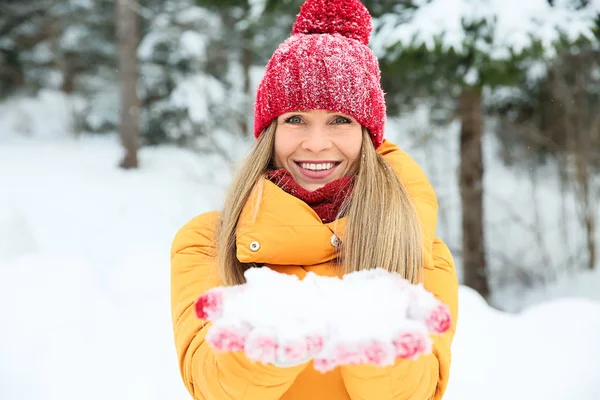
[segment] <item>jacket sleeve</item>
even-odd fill
[[[434,189],[423,170],[418,163],[396,145],[385,139],[383,143],[377,151],[392,168],[408,192],[415,206],[416,210],[423,232],[423,242],[425,253],[425,269],[433,269],[432,246],[437,229],[438,201]]]
[[[448,383],[451,360],[451,346],[455,331],[458,314],[458,282],[453,259],[447,246],[436,237],[433,244],[434,269],[425,271],[424,287],[450,307],[452,318],[452,326],[450,330],[441,336],[434,336],[433,349],[432,353],[414,360],[398,360],[394,366],[383,368],[368,365],[348,366],[341,368],[342,376],[351,400],[441,400]]]
[[[200,320],[195,315],[194,306],[195,300],[206,290],[219,285],[216,266],[215,232],[218,214],[214,212],[200,215],[187,224],[176,234],[171,251],[171,305],[174,336],[180,371],[185,385],[195,400],[229,399],[238,400],[278,400],[288,389],[302,370],[308,364],[287,368],[283,368],[251,362],[243,353],[221,353],[210,347],[204,339],[210,324]]]

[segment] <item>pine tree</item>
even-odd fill
[[[78,108],[74,110],[80,125],[84,130],[100,131],[115,128],[118,119],[114,105],[116,96],[105,102],[102,95],[116,83],[116,49],[115,44],[114,5],[111,0],[102,0],[91,2],[68,0],[57,2],[49,0],[32,2],[21,2],[3,1],[0,5],[0,31],[2,38],[0,42],[0,96],[8,95],[17,91],[34,94],[41,89],[61,90],[78,98]]]
[[[555,16],[554,9],[547,9],[545,15],[532,15],[515,27],[523,32],[504,31],[507,20],[502,7],[511,8],[507,3],[495,9],[491,3],[483,4],[478,1],[464,0],[461,21],[457,29],[451,16],[445,16],[442,1],[424,1],[402,14],[384,14],[379,19],[375,34],[374,47],[382,59],[384,82],[390,96],[390,109],[422,99],[434,99],[433,103],[443,108],[451,105],[447,113],[447,120],[458,118],[461,122],[460,145],[461,150],[460,189],[462,204],[463,262],[465,284],[475,289],[486,298],[490,295],[484,234],[483,185],[484,167],[482,153],[484,91],[519,84],[527,74],[530,64],[556,55],[556,40],[565,33],[556,25],[551,38],[539,36],[539,32],[549,32],[537,29],[533,19],[541,20],[547,29],[557,20],[543,17]],[[577,32],[570,31],[569,40],[574,42],[582,35],[591,36],[590,16],[593,11],[586,13],[585,5],[562,4],[563,11],[586,27]],[[433,20],[436,15],[441,19]]]
[[[563,35],[557,43],[557,55],[543,65],[543,73],[527,84],[494,102],[492,110],[497,114],[503,134],[499,136],[504,161],[511,166],[531,171],[535,167],[552,162],[559,166],[561,187],[564,195],[569,191],[573,191],[578,210],[575,217],[580,220],[585,233],[585,243],[578,247],[587,251],[587,257],[580,258],[588,269],[597,268],[599,259],[597,238],[598,220],[597,205],[600,201],[600,183],[596,178],[600,170],[600,117],[597,111],[600,107],[600,12],[593,28],[593,37],[583,37],[574,42]],[[563,206],[561,211],[562,227],[566,236],[567,211]]]

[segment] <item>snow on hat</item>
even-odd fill
[[[302,6],[292,30],[292,36],[279,45],[267,65],[265,74],[258,88],[255,106],[255,119],[254,134],[257,139],[263,131],[277,117],[287,112],[316,109],[342,113],[352,117],[369,130],[375,149],[382,144],[386,109],[384,95],[380,82],[380,71],[377,59],[368,46],[372,28],[370,15],[366,7],[358,0],[307,0]]]

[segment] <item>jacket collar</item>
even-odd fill
[[[342,218],[329,224],[324,224],[314,210],[303,201],[287,193],[268,180],[264,178],[252,192],[248,201],[243,209],[238,223],[236,244],[238,260],[245,263],[256,263],[282,265],[312,265],[324,263],[335,259],[338,254],[338,243],[335,238],[343,239],[343,234],[346,218]]]

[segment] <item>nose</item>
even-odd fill
[[[332,146],[332,141],[328,134],[326,129],[321,128],[317,127],[312,127],[305,132],[305,137],[302,143],[302,149],[308,151],[316,153],[324,151],[330,149]]]

